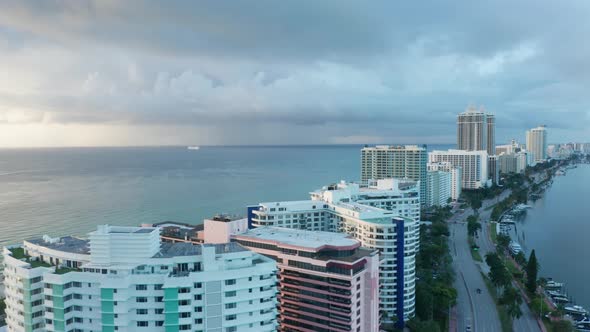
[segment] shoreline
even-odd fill
[[[550,179],[538,190],[530,194],[527,200],[527,205],[529,205],[531,211],[538,211],[539,205],[537,201],[547,199],[547,194],[549,189],[553,188],[555,177],[566,177],[570,171],[580,168],[590,167],[589,163],[581,162],[576,163],[569,163],[555,167],[552,171]],[[533,249],[539,254],[539,248],[543,251],[547,251],[547,246],[551,247],[552,244],[542,242],[540,248],[538,242],[535,248],[527,244],[526,238],[527,230],[525,226],[531,227],[530,220],[528,225],[524,224],[527,218],[533,218],[527,213],[521,217],[515,218],[514,225],[511,226],[510,235],[511,239],[523,244],[523,248],[527,258]],[[576,290],[579,292],[571,291],[567,291],[567,286],[572,277],[571,273],[567,273],[566,276],[555,277],[551,277],[555,272],[555,266],[551,265],[553,270],[543,269],[541,279],[557,281],[565,285],[558,291],[564,293],[570,301],[562,305],[566,307],[575,305],[582,305],[587,309],[589,304],[583,301],[582,304],[577,300],[576,294],[579,294],[580,289]],[[554,310],[560,307],[547,292],[548,288],[541,286],[541,294],[547,303],[551,303]],[[538,257],[540,265],[543,266],[543,261],[550,258],[544,257]],[[513,206],[502,213],[510,213],[515,207]],[[562,252],[558,256],[566,258],[568,255]],[[499,222],[495,232],[499,232]],[[570,317],[564,315],[564,319],[569,320]],[[572,322],[577,321],[572,319]]]

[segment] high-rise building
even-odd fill
[[[374,147],[366,147],[361,150],[361,181],[364,185],[371,179],[375,180],[392,178],[403,179],[408,179],[420,182],[420,193],[421,201],[424,203],[426,199],[426,166],[428,158],[426,146],[418,146],[414,145],[398,146],[379,145]]]
[[[375,332],[379,331],[379,256],[377,251],[360,248],[360,242],[343,233],[312,231],[276,227],[260,227],[231,236],[232,240],[254,251],[276,260],[279,271],[279,316],[280,326],[279,331],[286,332],[329,331],[358,331]]]
[[[451,174],[451,198],[455,201],[459,199],[462,191],[462,171],[460,166],[455,166],[448,162],[439,162],[431,163],[431,162],[427,164],[428,171],[442,171],[447,172]]]
[[[545,126],[539,126],[531,129],[526,132],[526,145],[527,151],[532,154],[532,158],[535,163],[544,162],[547,158],[547,132]]]
[[[511,144],[501,145],[497,145],[495,151],[495,155],[499,155],[503,153],[506,154],[511,154],[516,153],[525,149],[514,139],[512,139],[510,143]]]
[[[495,149],[496,145],[495,140],[495,116],[492,114],[486,114],[487,129],[486,148],[488,155],[495,155]]]
[[[276,261],[251,251],[235,243],[196,245],[185,243],[160,243],[160,228],[144,227],[118,227],[102,225],[90,235],[89,240],[66,237],[55,239],[48,238],[26,241],[21,245],[3,248],[8,327],[10,331],[260,331],[276,331],[278,326],[277,317]]]
[[[380,260],[380,310],[383,323],[391,323],[397,319],[398,326],[403,326],[404,322],[413,317],[415,310],[415,258],[419,243],[420,196],[416,181],[404,182],[392,179],[371,181],[367,187],[362,187],[357,184],[343,182],[325,187],[311,193],[311,200],[261,203],[248,208],[248,220],[253,227],[274,226],[319,231],[339,232],[348,234],[360,241],[361,246],[379,251]]]
[[[452,199],[452,176],[451,172],[441,171],[428,171],[427,174],[427,206],[445,206],[449,204],[449,199]]]
[[[499,169],[501,173],[523,173],[527,166],[527,151],[521,151],[514,153],[503,153],[498,156]]]
[[[499,183],[499,175],[500,169],[498,163],[498,157],[495,155],[488,155],[488,177],[494,185]]]
[[[456,167],[460,167],[462,172],[461,179],[463,189],[477,189],[491,185],[491,181],[489,181],[488,162],[488,155],[486,151],[475,151],[453,150],[446,151],[433,151],[429,153],[429,163],[447,162]]]
[[[457,116],[457,150],[476,151],[486,150],[489,155],[495,154],[495,115],[486,113],[482,110],[478,110],[473,107],[469,107],[465,112],[461,113]]]

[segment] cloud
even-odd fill
[[[582,42],[590,31],[590,25],[584,17],[590,6],[585,0],[565,3],[524,1],[519,3],[504,1],[484,3],[434,1],[424,4],[386,2],[318,1],[197,2],[91,1],[5,1],[0,16],[0,123],[58,126],[104,128],[105,136],[94,135],[101,145],[116,144],[114,136],[105,133],[125,128],[152,128],[155,141],[165,128],[186,133],[175,137],[179,140],[198,139],[219,144],[242,142],[266,144],[276,142],[359,143],[379,141],[453,142],[455,116],[469,104],[481,104],[498,117],[498,141],[523,135],[526,127],[543,123],[558,130],[563,139],[584,139],[587,128],[583,121],[566,121],[570,118],[588,119],[590,101],[585,90],[590,82],[590,67],[586,65],[590,47]],[[191,128],[213,136],[190,137]],[[218,137],[215,128],[232,128]],[[162,141],[174,140],[175,135],[165,135]],[[127,135],[117,135],[118,139],[132,141]]]

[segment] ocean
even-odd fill
[[[225,213],[245,215],[247,205],[264,201],[306,199],[309,191],[341,179],[354,180],[360,175],[360,146],[269,146],[265,147],[202,147],[198,150],[189,150],[185,147],[10,149],[0,150],[0,245],[19,242],[24,239],[48,234],[53,236],[69,234],[83,235],[95,229],[96,224],[137,225],[170,220],[195,224],[218,213]]]

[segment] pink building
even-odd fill
[[[233,240],[253,251],[263,254],[276,260],[279,271],[280,313],[280,331],[287,332],[340,332],[351,331],[366,332],[379,331],[379,260],[377,252],[360,247],[360,242],[341,233],[310,231],[273,227],[259,227],[240,234],[232,235]]]

